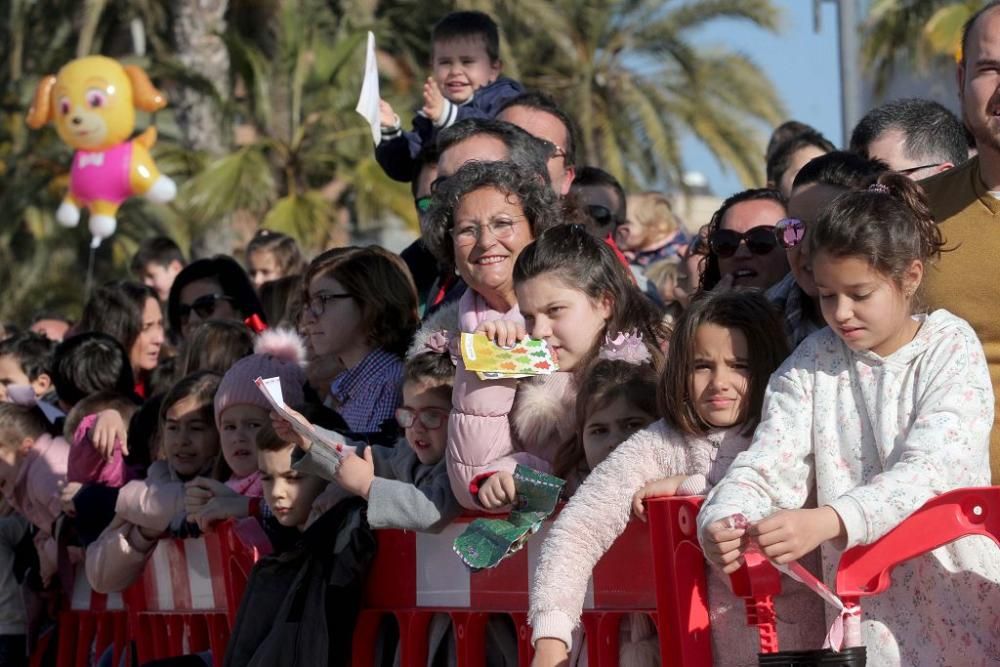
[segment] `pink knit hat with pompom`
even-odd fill
[[[258,378],[280,377],[284,402],[291,406],[300,405],[304,400],[303,388],[307,381],[304,367],[306,352],[303,342],[294,331],[283,329],[268,329],[259,335],[254,346],[254,353],[239,360],[227,371],[215,395],[214,406],[216,425],[220,426],[222,413],[228,406],[243,404],[258,406],[270,411],[270,405],[254,382]]]

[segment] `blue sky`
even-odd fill
[[[747,55],[762,68],[775,84],[790,117],[811,124],[838,146],[842,145],[837,37],[837,6],[829,2],[821,3],[821,32],[814,32],[813,2],[806,0],[772,0],[783,12],[781,32],[775,35],[735,21],[720,21],[703,30],[698,36],[697,44],[722,45]],[[714,193],[719,196],[726,196],[743,188],[732,171],[724,172],[709,152],[694,137],[687,137],[683,145],[686,170],[700,172],[706,176]]]

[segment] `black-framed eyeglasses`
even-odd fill
[[[725,229],[718,229],[712,232],[709,238],[709,245],[713,253],[722,258],[732,257],[738,250],[741,243],[745,243],[749,251],[755,255],[766,255],[775,249],[779,244],[774,232],[774,226],[768,225],[762,225],[750,229],[743,233]]]
[[[422,425],[429,430],[435,430],[441,428],[447,420],[449,415],[449,411],[441,408],[431,407],[427,408],[415,409],[404,407],[396,408],[395,414],[396,420],[399,425],[405,429],[412,428],[416,423],[419,420]]]
[[[921,170],[940,166],[943,162],[937,162],[939,163],[934,163],[922,165],[900,170],[896,170],[897,173],[903,175],[909,175],[916,172]]]
[[[427,213],[431,206],[433,199],[430,195],[420,197],[416,197],[414,201],[415,207],[418,213],[421,214]]]
[[[602,205],[587,205],[586,210],[590,218],[600,227],[605,227],[611,225],[618,226],[625,222],[617,218],[613,211]]]
[[[209,294],[198,297],[190,304],[180,304],[178,307],[178,312],[181,322],[188,322],[192,311],[201,319],[207,319],[213,316],[219,301],[226,301],[233,302],[232,298],[222,294]]]
[[[339,299],[349,299],[354,297],[349,294],[336,294],[324,293],[309,297],[305,305],[306,309],[316,320],[324,314],[327,302]]]
[[[794,218],[785,218],[777,222],[774,228],[774,233],[777,240],[784,248],[793,248],[799,245],[804,238],[806,226],[804,221]]]

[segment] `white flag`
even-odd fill
[[[380,96],[378,71],[377,66],[374,34],[369,30],[367,40],[365,71],[362,87],[357,105],[355,110],[366,119],[371,127],[372,136],[376,147],[381,142],[381,127],[379,109]]]

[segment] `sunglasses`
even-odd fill
[[[740,244],[745,242],[748,249],[753,255],[766,255],[775,249],[778,243],[773,226],[763,225],[749,229],[745,234],[726,229],[716,229],[709,237],[709,245],[713,253],[722,258],[732,257],[738,251]]]
[[[201,319],[206,319],[211,317],[214,313],[219,301],[226,301],[233,302],[232,298],[219,294],[209,294],[197,298],[190,304],[180,304],[178,308],[179,317],[182,322],[186,322],[190,317],[192,310]]]
[[[805,232],[805,222],[799,219],[793,218],[786,218],[777,222],[774,228],[774,235],[778,242],[785,248],[794,248],[802,242]]]
[[[586,210],[589,216],[599,227],[603,227],[611,225],[617,226],[621,223],[610,209],[602,205],[587,205]]]
[[[426,429],[435,430],[442,427],[448,418],[449,411],[441,408],[430,408],[414,409],[402,407],[396,409],[395,414],[396,420],[400,426],[405,429],[412,428],[418,420]]]

